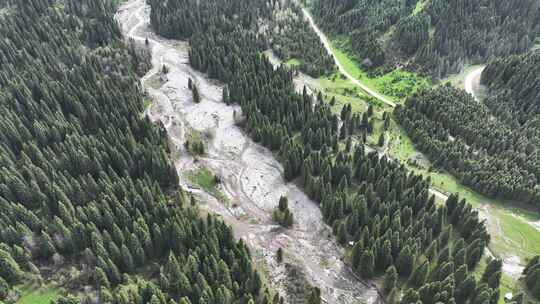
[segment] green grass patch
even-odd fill
[[[426,77],[419,76],[418,74],[399,69],[395,69],[388,73],[377,77],[370,77],[366,71],[362,70],[358,61],[351,55],[344,51],[348,43],[346,39],[342,38],[339,38],[332,43],[332,50],[343,67],[350,75],[358,80],[371,89],[376,91],[385,97],[393,101],[403,98],[416,91],[421,87],[427,86],[431,86],[431,81]]]
[[[189,175],[191,181],[199,186],[203,189],[208,191],[212,191],[216,188],[218,184],[215,179],[215,175],[206,168],[202,168],[193,172]]]
[[[515,202],[488,198],[461,184],[459,180],[446,171],[429,171],[429,163],[424,166],[411,164],[410,160],[418,159],[421,154],[417,151],[412,142],[403,129],[393,121],[391,128],[390,156],[396,159],[418,174],[431,177],[433,187],[444,193],[459,193],[460,197],[464,198],[476,208],[482,208],[489,215],[491,220],[488,230],[492,238],[490,246],[495,255],[512,253],[519,257],[523,262],[532,256],[540,253],[540,232],[527,221],[540,221],[540,215],[532,211],[528,211],[524,208],[518,208],[519,204]]]
[[[58,288],[47,286],[37,287],[33,285],[29,284],[21,287],[21,296],[16,303],[19,304],[50,304],[50,302],[59,298],[60,296],[60,289]]]
[[[200,169],[188,172],[187,178],[193,183],[198,186],[206,192],[210,194],[224,204],[228,205],[229,201],[227,197],[224,194],[219,188],[219,178],[208,169],[202,166]]]
[[[363,112],[367,111],[369,104],[373,105],[375,109],[383,110],[381,109],[389,110],[390,108],[388,105],[366,94],[361,88],[354,84],[348,79],[344,78],[339,72],[328,76],[322,77],[318,79],[318,86],[327,100],[331,100],[334,96],[336,99],[336,104],[331,107],[334,113],[339,114],[343,106],[347,104],[351,105],[353,113]]]
[[[417,74],[399,69],[394,69],[394,70],[380,77],[374,79],[376,85],[378,90],[384,94],[390,96],[398,98],[404,98],[412,93],[416,92],[419,88],[431,86],[431,82],[427,78],[419,76]]]
[[[186,133],[186,142],[183,144],[189,153],[191,155],[195,157],[201,156],[206,154],[207,150],[207,142],[214,138],[214,133],[210,130],[202,132],[187,126]]]
[[[499,208],[493,208],[492,212],[499,221],[499,224],[497,228],[501,230],[502,234],[492,234],[492,238],[494,238],[498,241],[493,242],[493,246],[496,252],[508,252],[521,257],[524,259],[540,254],[540,234],[538,230],[518,217]]]
[[[301,61],[295,58],[292,58],[288,60],[285,63],[285,65],[288,67],[295,67],[301,65]]]
[[[149,108],[150,108],[151,104],[152,106],[153,100],[149,98],[145,98],[143,101],[143,106],[145,110]]]

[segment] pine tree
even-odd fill
[[[379,147],[383,147],[385,143],[385,134],[386,133],[382,132],[379,137],[378,140],[378,145]]]
[[[361,241],[357,241],[354,245],[352,251],[352,264],[354,269],[358,269],[361,259],[363,251],[363,246]]]
[[[201,101],[201,96],[200,98],[199,90],[196,84],[194,84],[192,85],[193,101],[196,103],[200,103]]]
[[[308,304],[321,304],[321,293],[319,288],[315,287],[313,288],[311,288],[311,289],[308,300]]]
[[[455,297],[457,302],[459,303],[463,303],[474,293],[476,286],[476,282],[473,276],[469,275],[464,281],[460,282],[458,280],[458,287],[456,288],[456,292]]]
[[[223,94],[222,92],[223,97],[221,98],[223,98],[223,102],[228,105],[230,105],[231,101],[230,98],[229,89],[228,91],[228,86],[225,86],[223,89]]]
[[[131,253],[129,250],[126,245],[122,245],[121,251],[122,259],[122,269],[127,272],[132,272],[135,268],[135,264]]]
[[[370,278],[373,276],[374,272],[375,265],[373,253],[371,250],[365,250],[361,258],[358,271],[364,278]]]
[[[422,263],[422,264],[415,268],[411,275],[409,279],[410,283],[414,286],[419,287],[423,285],[425,281],[428,274],[429,268],[429,263],[427,262]]]
[[[40,239],[39,245],[40,255],[43,258],[48,259],[52,257],[55,252],[56,254],[56,249],[51,238],[50,237],[46,232],[44,232]]]
[[[110,284],[106,274],[105,273],[100,267],[96,267],[95,272],[95,279],[97,283],[99,288],[104,287],[108,289],[109,287],[110,289]]]
[[[408,245],[406,245],[400,252],[398,257],[396,261],[396,267],[400,275],[405,277],[410,275],[412,270],[414,260],[412,254]]]
[[[540,299],[540,281],[537,280],[534,284],[533,289],[532,287],[531,291],[533,295],[536,299]]]
[[[502,260],[498,259],[492,259],[488,264],[485,269],[481,279],[484,282],[488,282],[493,275],[502,270]]]
[[[16,262],[12,257],[9,252],[0,249],[0,277],[6,280],[10,284],[16,283],[23,277],[23,273],[19,266]]]
[[[287,210],[288,210],[288,201],[287,197],[283,196],[281,196],[278,203],[278,207],[279,211],[284,212]]]
[[[0,278],[0,301],[4,300],[8,296],[10,287],[9,286],[7,282],[1,277]]]
[[[277,262],[280,263],[283,261],[283,250],[280,246],[280,248],[278,248],[276,256]]]
[[[385,273],[383,285],[383,290],[385,294],[388,294],[396,287],[398,276],[396,268],[393,266],[388,267],[388,268]]]
[[[401,304],[416,304],[420,299],[418,292],[411,288],[409,288],[404,294],[402,299],[401,300]]]
[[[347,244],[347,236],[346,227],[344,222],[342,222],[339,224],[338,233],[338,243],[342,245],[343,246]]]

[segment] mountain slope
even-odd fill
[[[216,299],[246,303],[262,301],[260,276],[252,269],[249,251],[243,242],[235,242],[230,228],[212,216],[201,218],[196,207],[178,187],[178,177],[168,155],[168,139],[163,127],[153,125],[147,117],[143,117],[143,95],[138,86],[138,78],[148,70],[148,51],[145,47],[124,43],[113,15],[116,8],[114,1],[80,0],[53,1],[49,0],[10,0],[14,9],[0,18],[0,105],[2,116],[0,123],[0,271],[0,303],[7,297],[15,301],[19,284],[39,285],[43,282],[77,295],[79,299],[60,299],[58,303],[151,303],[155,304],[216,302]]]
[[[479,0],[470,1],[462,0],[455,1],[435,0],[418,1],[412,0],[386,0],[382,1],[364,0],[359,1],[341,0],[316,0],[313,4],[313,12],[324,29],[336,36],[344,36],[349,40],[348,49],[361,62],[369,58],[372,66],[404,64],[439,77],[459,71],[465,63],[484,61],[495,56],[503,56],[524,52],[532,46],[536,37],[540,34],[540,4],[536,0],[513,1]]]

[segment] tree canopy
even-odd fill
[[[120,29],[113,17],[118,1],[76,0],[9,0],[10,10],[0,17],[0,108],[3,115],[0,125],[0,273],[0,302],[6,295],[6,289],[30,280],[44,268],[70,266],[81,270],[82,275],[74,279],[80,284],[92,286],[94,290],[82,297],[91,297],[98,292],[103,303],[267,303],[259,274],[253,269],[248,248],[242,241],[235,241],[230,227],[214,217],[201,218],[195,206],[190,206],[188,197],[178,186],[178,177],[168,154],[167,135],[163,125],[154,125],[143,113],[143,93],[138,84],[138,77],[146,73],[149,66],[149,50],[132,42],[123,42]],[[63,297],[56,303],[79,303],[82,299]]]
[[[535,0],[515,1],[481,0],[460,0],[456,1],[438,0],[386,0],[382,1],[366,0],[315,0],[313,4],[313,12],[323,29],[335,35],[345,36],[348,40],[347,49],[361,61],[369,58],[375,67],[385,64],[392,66],[406,64],[412,68],[427,72],[436,77],[442,77],[450,73],[459,72],[465,64],[485,61],[491,58],[526,52],[533,45],[536,38],[540,33],[540,9]]]

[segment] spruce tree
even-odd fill
[[[375,263],[373,253],[371,250],[365,250],[363,254],[362,255],[359,266],[360,267],[356,270],[365,278],[370,278],[374,275]]]
[[[397,269],[393,266],[388,267],[388,268],[385,273],[383,285],[383,289],[384,293],[389,294],[396,286],[398,278]]]
[[[280,263],[283,261],[283,250],[280,246],[280,248],[278,248],[276,256],[277,262]]]

